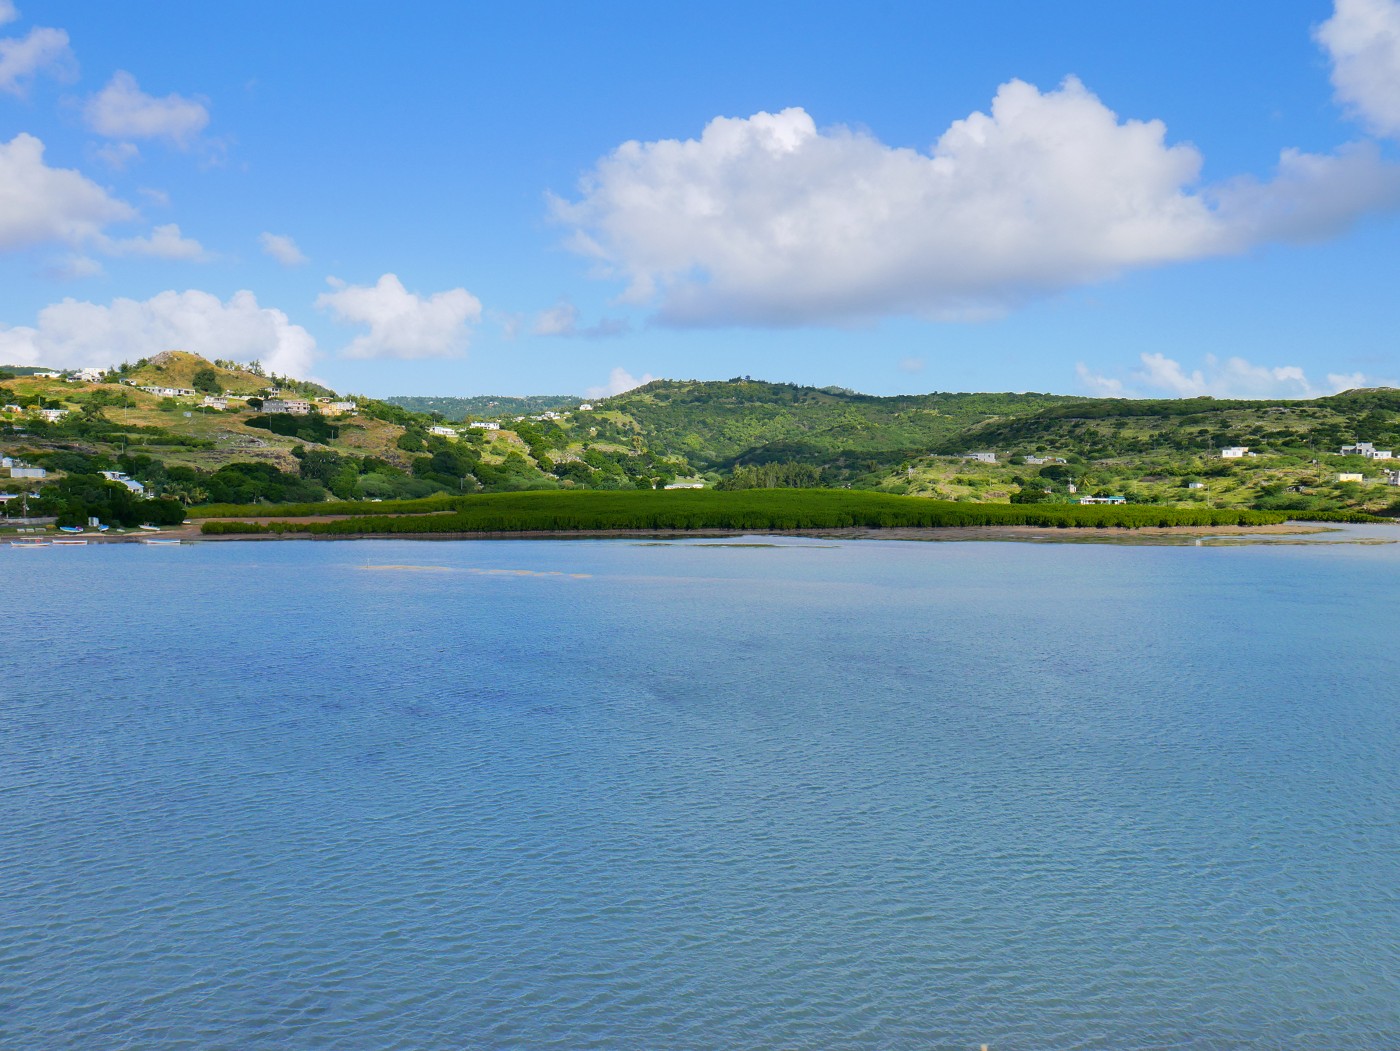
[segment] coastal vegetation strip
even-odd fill
[[[455,499],[449,512],[362,515],[323,521],[204,521],[203,534],[305,533],[326,535],[449,534],[631,530],[918,528],[1025,525],[1054,528],[1213,526],[1249,526],[1279,524],[1289,517],[1286,513],[1240,509],[1186,508],[1101,505],[975,505],[859,491],[806,489],[800,490],[580,492],[534,492],[478,495]]]

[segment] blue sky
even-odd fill
[[[105,4],[0,0],[0,362],[98,366],[175,347],[265,364],[363,394],[606,393],[650,376],[723,378],[739,374],[870,391],[1015,390],[1152,395],[1304,396],[1400,379],[1400,1],[1175,2],[772,4],[545,3],[501,5],[320,3]]]

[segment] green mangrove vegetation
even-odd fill
[[[365,515],[309,523],[274,521],[266,523],[207,520],[201,528],[205,534],[306,533],[325,535],[404,534],[453,534],[630,530],[687,530],[726,529],[759,530],[987,526],[1031,526],[1053,528],[1135,528],[1149,526],[1223,526],[1279,524],[1288,518],[1286,513],[1236,509],[1113,506],[965,504],[850,490],[791,489],[750,491],[534,492],[468,496],[452,501],[453,510],[439,514]]]

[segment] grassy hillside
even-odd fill
[[[576,395],[502,396],[493,395],[471,397],[395,396],[383,400],[416,413],[437,414],[450,421],[459,421],[469,417],[493,419],[510,416],[536,414],[548,411],[576,407],[586,400]]]
[[[878,398],[833,388],[814,388],[747,380],[723,382],[657,381],[599,404],[600,413],[620,429],[640,436],[644,443],[658,453],[684,456],[701,470],[728,470],[736,466],[781,462],[809,463],[849,470],[894,463],[959,441],[959,436],[976,425],[1084,400],[1047,394],[964,394],[946,393]]]
[[[1400,487],[1388,485],[1382,470],[1400,465],[1338,454],[1341,446],[1359,439],[1400,450],[1400,390],[1370,390],[1299,402],[1093,399],[1030,393],[943,393],[889,397],[740,379],[724,382],[658,381],[582,410],[572,398],[556,420],[515,420],[505,413],[497,431],[461,426],[436,433],[441,418],[388,402],[356,397],[358,413],[337,417],[268,415],[237,401],[224,411],[201,405],[201,396],[165,398],[113,381],[121,377],[151,386],[258,391],[299,382],[180,352],[169,352],[134,364],[99,384],[20,375],[0,382],[0,404],[20,407],[0,414],[0,452],[50,469],[51,479],[6,486],[13,491],[58,493],[70,478],[118,469],[183,504],[406,500],[534,490],[648,490],[686,479],[733,490],[773,488],[846,488],[970,504],[1064,504],[1088,494],[1124,496],[1131,505],[1311,512],[1348,510],[1400,514]],[[1223,461],[1219,449],[1243,444],[1259,455]],[[412,404],[476,403],[476,399],[397,399]],[[995,453],[994,464],[963,459],[970,450]],[[66,411],[57,421],[39,415],[50,408]],[[1028,455],[1065,462],[1027,464]]]
[[[1169,450],[1208,452],[1236,444],[1279,451],[1331,451],[1360,438],[1387,448],[1400,448],[1400,390],[1382,389],[1352,391],[1310,401],[1232,401],[1204,398],[1169,400],[1091,399],[1064,405],[1048,406],[1018,415],[980,422],[933,451],[960,452],[975,446],[1012,452],[1066,450],[1092,459]]]
[[[196,389],[196,373],[204,372],[211,373],[217,390],[241,394],[254,394],[271,386],[271,381],[265,376],[241,367],[231,368],[214,364],[197,355],[181,351],[168,351],[117,369],[108,379],[113,380],[124,379],[136,386],[162,386],[175,388]]]

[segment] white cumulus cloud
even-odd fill
[[[802,108],[711,121],[698,139],[625,143],[598,162],[582,181],[578,200],[552,199],[554,218],[573,228],[570,246],[628,284],[624,299],[659,303],[659,320],[676,325],[842,323],[892,314],[961,319],[995,314],[1035,296],[1113,277],[1129,269],[1242,251],[1263,241],[1323,236],[1372,209],[1400,205],[1400,171],[1363,146],[1328,157],[1286,152],[1273,182],[1235,180],[1218,187],[1198,187],[1202,156],[1189,144],[1168,145],[1161,121],[1122,120],[1073,77],[1051,92],[1017,80],[1001,85],[989,110],[953,123],[928,152],[886,145],[865,132],[839,127],[821,130]]]
[[[308,259],[291,236],[262,232],[258,239],[263,251],[282,265],[290,267],[306,264]]]
[[[14,5],[13,0],[0,0],[0,25],[7,24],[19,18],[19,13]]]
[[[219,357],[243,361],[260,360],[270,372],[307,377],[317,349],[313,337],[280,310],[259,305],[252,291],[239,291],[226,301],[201,290],[171,291],[140,301],[121,297],[105,305],[68,298],[41,309],[34,325],[0,328],[0,359],[20,364],[41,363],[59,367],[105,366],[123,360],[133,360],[171,349],[187,350],[210,358]]]
[[[104,189],[74,170],[53,168],[45,164],[43,142],[22,132],[8,143],[0,143],[0,250],[9,250],[52,241],[74,244],[100,239],[104,227],[112,223],[135,218],[136,214],[130,205],[109,195]]]
[[[424,297],[407,290],[395,274],[383,274],[374,286],[353,286],[331,279],[334,291],[321,294],[316,301],[317,308],[329,310],[339,321],[368,326],[369,331],[353,340],[343,351],[346,356],[358,358],[420,358],[454,356],[465,351],[470,341],[470,327],[481,320],[482,306],[479,300],[463,288],[454,288]]]
[[[1367,377],[1358,372],[1350,374],[1329,373],[1321,384],[1310,380],[1303,369],[1295,365],[1269,366],[1254,364],[1241,357],[1222,359],[1206,354],[1202,367],[1191,369],[1160,353],[1143,353],[1139,364],[1125,379],[1094,372],[1082,363],[1076,367],[1080,383],[1092,394],[1107,397],[1167,396],[1187,398],[1207,396],[1221,398],[1266,399],[1309,399],[1368,385]]]
[[[181,147],[187,146],[209,123],[209,112],[202,102],[173,93],[162,97],[151,96],[141,90],[135,77],[126,71],[117,71],[107,85],[87,102],[84,113],[89,127],[105,137],[119,139],[166,139]]]
[[[1333,16],[1317,28],[1315,35],[1332,61],[1332,81],[1337,100],[1377,134],[1400,137],[1400,3],[1395,0],[1336,0]]]
[[[40,73],[49,73],[63,79],[70,79],[76,68],[76,62],[69,46],[69,36],[61,29],[34,27],[25,37],[0,39],[0,90],[13,95],[24,95],[32,79]],[[12,20],[18,15],[11,4],[8,8],[0,7],[0,23]]]
[[[622,367],[616,367],[611,370],[608,381],[603,385],[591,387],[586,390],[586,396],[591,399],[600,399],[620,394],[651,382],[656,378],[649,373],[645,373],[641,378],[635,377]]]

